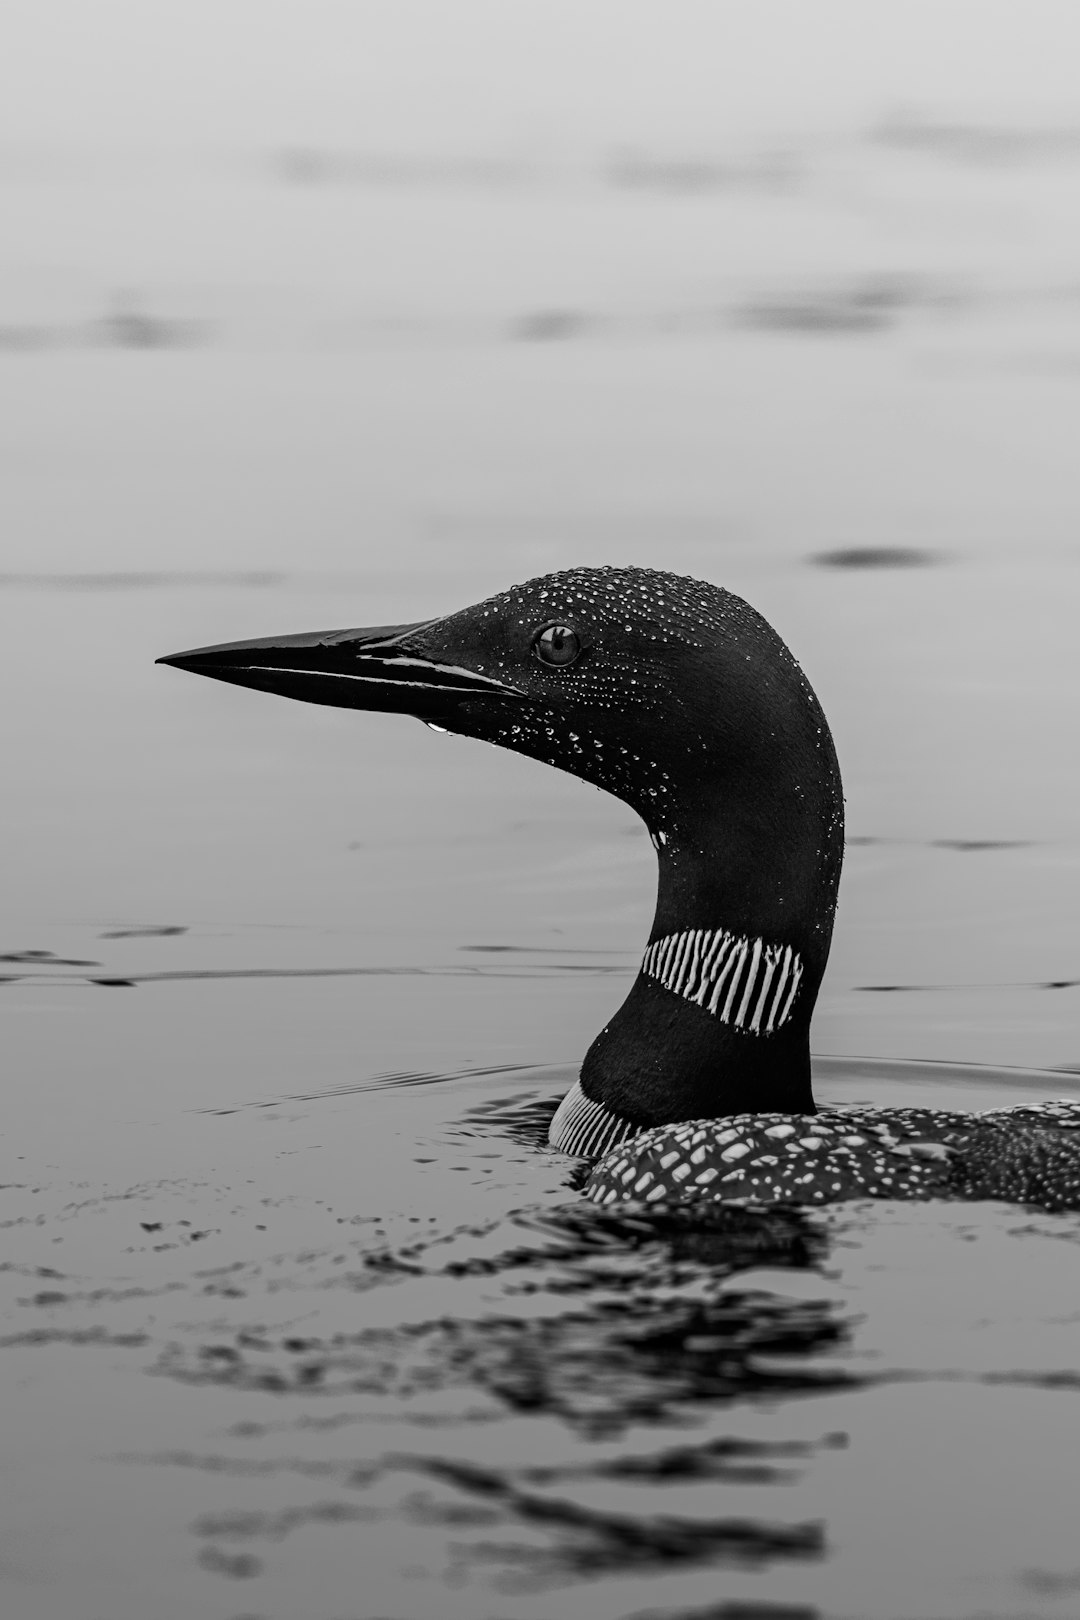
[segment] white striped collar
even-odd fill
[[[575,1082],[557,1109],[549,1128],[549,1141],[555,1148],[577,1157],[598,1159],[611,1147],[639,1134],[644,1127],[620,1118],[602,1103],[594,1101],[585,1095],[579,1082]]]
[[[803,974],[802,960],[792,947],[729,933],[722,929],[697,929],[664,936],[649,945],[642,964],[643,973],[674,993],[698,1005],[723,1022],[753,1034],[771,1035],[785,1023],[792,1010]]]

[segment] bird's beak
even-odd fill
[[[438,620],[409,625],[332,631],[273,637],[195,649],[161,658],[156,661],[224,681],[305,701],[333,706],[404,713],[430,719],[451,716],[464,699],[480,697],[514,699],[524,695],[515,687],[448,658],[444,660],[418,644],[422,632],[438,631]]]

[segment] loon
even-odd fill
[[[228,682],[315,703],[412,715],[439,729],[492,742],[570,772],[625,801],[643,818],[658,856],[657,909],[640,970],[623,1006],[595,1039],[549,1130],[554,1147],[593,1163],[584,1191],[594,1202],[718,1200],[818,1204],[854,1198],[993,1198],[1080,1209],[1080,1101],[1063,1101],[974,1114],[923,1108],[817,1108],[811,1090],[810,1021],[830,949],[844,841],[843,795],[833,739],[816,695],[784,641],[746,601],[710,583],[640,567],[573,568],[532,580],[445,617],[413,624],[274,637],[191,650],[158,661]]]

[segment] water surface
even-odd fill
[[[559,565],[632,561],[698,574],[745,594],[786,635],[818,690],[838,740],[851,832],[834,952],[814,1028],[821,1099],[983,1106],[1075,1092],[1080,1069],[1075,629],[1077,513],[1069,307],[907,305],[856,331],[836,326],[868,239],[857,207],[837,232],[834,201],[771,202],[531,204],[529,231],[476,281],[492,219],[438,202],[367,201],[346,230],[339,200],[290,197],[264,206],[263,235],[219,247],[238,277],[269,261],[298,279],[334,262],[339,314],[384,307],[391,287],[428,323],[392,337],[266,336],[227,319],[205,344],[137,349],[98,339],[4,353],[2,645],[6,871],[0,990],[4,1070],[0,1582],[12,1620],[659,1620],[908,1620],[1065,1616],[1080,1606],[1076,1536],[1079,1219],[995,1205],[876,1205],[705,1218],[592,1210],[577,1197],[572,1162],[546,1148],[542,1124],[634,974],[651,915],[655,864],[644,831],[625,808],[537,764],[407,722],[289,704],[152,666],[158,654],[247,635],[425,618]],[[453,238],[442,306],[395,273],[413,249]],[[904,251],[937,275],[965,258],[936,218]],[[554,221],[564,245],[591,231],[611,252],[529,257]],[[1039,269],[1035,237],[998,254],[1016,281]],[[803,265],[800,285],[765,286],[763,265]],[[675,273],[702,244],[712,256],[692,286]],[[828,265],[804,234],[827,219]],[[579,306],[607,321],[540,319]]]

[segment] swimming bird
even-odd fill
[[[713,584],[646,568],[575,568],[532,580],[445,617],[407,625],[280,636],[197,649],[158,660],[209,677],[310,702],[412,715],[440,729],[493,742],[569,772],[629,803],[644,821],[658,857],[657,909],[639,972],[622,1007],[594,1040],[550,1127],[554,1147],[594,1162],[584,1192],[600,1204],[625,1199],[824,1203],[854,1197],[992,1197],[1080,1208],[1080,1102],[1063,1102],[978,1114],[920,1108],[816,1110],[811,1085],[809,1027],[831,942],[844,839],[842,782],[829,726],[807,678],[781,638],[746,601]]]

